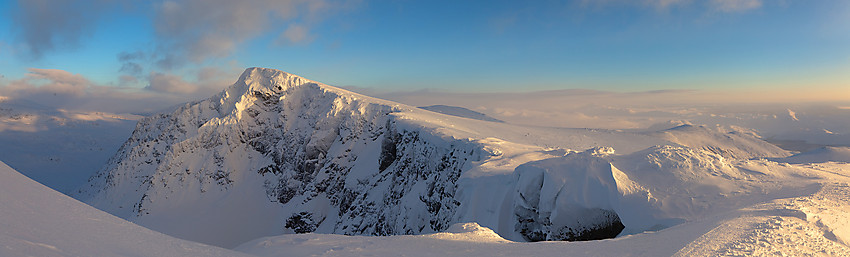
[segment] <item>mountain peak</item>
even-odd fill
[[[247,86],[245,89],[254,89],[252,91],[264,91],[268,90],[279,91],[284,91],[289,88],[311,83],[316,84],[320,84],[320,83],[306,79],[302,77],[279,70],[267,68],[253,67],[246,69],[242,74],[236,84]]]
[[[295,77],[303,79],[302,77],[286,72],[277,69],[258,67],[251,67],[245,69],[245,70],[240,77],[240,80],[247,78],[254,77],[275,77],[279,76],[288,77]]]
[[[223,116],[229,114],[233,111],[243,109],[252,102],[251,98],[260,96],[271,99],[274,96],[278,96],[293,89],[304,87],[304,86],[313,87],[326,91],[332,87],[289,73],[275,69],[254,67],[245,70],[236,82],[213,98],[221,107],[218,115]]]

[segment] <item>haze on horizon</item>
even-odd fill
[[[23,99],[62,108],[148,112],[152,106],[160,107],[207,97],[233,82],[245,67],[270,67],[341,87],[378,94],[436,92],[469,93],[492,92],[511,93],[551,90],[590,89],[622,93],[643,92],[701,92],[675,96],[707,102],[849,102],[850,94],[850,1],[756,0],[593,0],[530,2],[501,1],[471,2],[324,0],[257,1],[191,0],[171,1],[39,0],[0,2],[0,75],[0,93],[4,98]]]

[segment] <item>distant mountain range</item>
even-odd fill
[[[503,121],[490,117],[485,114],[467,109],[462,107],[451,106],[443,105],[432,105],[430,106],[424,106],[419,108],[448,115],[467,118],[487,121],[498,122],[503,122]]]

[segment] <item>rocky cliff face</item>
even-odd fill
[[[272,228],[267,233],[290,231],[300,233],[319,231],[329,233],[379,235],[410,234],[443,230],[450,225],[459,202],[453,198],[457,181],[466,163],[479,158],[480,147],[473,143],[430,135],[429,131],[399,124],[393,113],[407,107],[370,98],[327,86],[276,70],[254,68],[246,71],[235,85],[210,99],[185,105],[170,113],[159,114],[140,121],[132,136],[102,170],[89,180],[89,184],[77,192],[78,197],[99,208],[140,223],[162,223],[162,217],[171,217],[167,223],[176,222],[180,213],[193,212],[184,202],[207,202],[227,205],[227,201],[253,202],[259,209],[242,211],[251,212],[271,207],[279,217],[256,221]],[[262,189],[263,199],[234,198],[230,195]],[[242,215],[225,215],[219,210],[209,209],[224,217],[214,220],[239,219]]]

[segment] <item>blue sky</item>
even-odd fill
[[[123,87],[173,94],[209,93],[233,81],[242,69],[255,66],[275,68],[333,85],[374,88],[379,90],[518,91],[582,88],[622,91],[674,89],[718,90],[771,90],[832,92],[850,89],[850,2],[841,0],[806,1],[798,0],[635,0],[523,1],[382,1],[354,0],[226,1],[222,0],[148,1],[37,1],[0,1],[0,86],[35,87],[62,82],[53,76],[59,73],[84,79],[87,87]],[[40,69],[56,69],[51,74]]]

